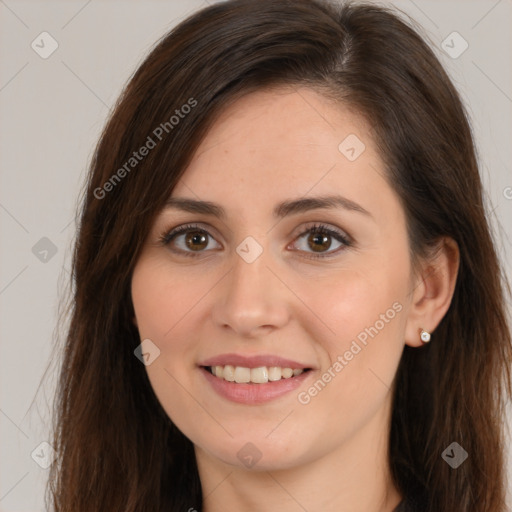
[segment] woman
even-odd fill
[[[50,499],[56,511],[256,510],[504,512],[505,508],[504,442],[502,428],[505,401],[510,394],[511,340],[504,307],[504,285],[482,202],[482,190],[470,128],[458,94],[432,52],[415,31],[386,8],[359,4],[333,6],[319,0],[271,1],[233,0],[206,8],[181,23],[158,44],[130,80],[105,129],[92,162],[75,251],[73,312],[65,350],[56,411],[54,444],[59,455],[49,482]]]

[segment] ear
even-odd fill
[[[420,338],[421,328],[432,334],[446,313],[450,305],[455,288],[459,265],[459,251],[458,246],[452,238],[442,238],[432,255],[420,263],[421,268],[413,282],[411,307],[408,315],[405,333],[405,341],[407,345],[415,347],[424,345]]]

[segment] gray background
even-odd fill
[[[48,439],[49,409],[53,395],[58,353],[52,353],[60,302],[69,274],[70,251],[75,230],[74,220],[77,201],[94,145],[105,120],[124,83],[158,38],[187,15],[213,1],[149,1],[142,3],[98,0],[57,2],[0,0],[0,228],[1,232],[0,277],[0,351],[0,431],[2,440],[0,470],[0,511],[44,511],[43,492],[48,470],[40,467],[30,456],[37,447],[34,459],[50,460],[51,452],[39,444]],[[509,276],[511,271],[512,197],[512,87],[511,0],[441,1],[405,0],[391,3],[413,17],[427,36],[458,87],[469,109],[478,146],[483,177],[499,249]],[[33,40],[45,52],[50,48],[50,40],[38,37],[45,30],[58,42],[58,49],[45,60],[30,47]],[[450,57],[443,49],[443,44],[452,46],[451,53],[461,51],[463,41],[448,35],[458,32],[470,46],[457,58]],[[54,363],[44,380],[43,373],[49,361]]]

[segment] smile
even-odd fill
[[[219,366],[211,367],[200,366],[201,373],[215,394],[231,402],[252,405],[262,404],[276,399],[297,390],[308,378],[316,373],[308,369],[296,369],[276,367],[263,367],[251,368],[228,365],[220,366],[219,376],[217,373]]]
[[[309,369],[298,368],[294,369],[286,367],[285,368],[273,366],[269,367],[263,366],[255,368],[251,368],[240,366],[227,365],[223,366],[214,366],[206,367],[212,375],[229,382],[242,383],[264,384],[270,382],[274,382],[298,376]]]

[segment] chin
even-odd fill
[[[300,465],[310,458],[300,446],[300,442],[295,439],[293,445],[289,443],[283,443],[279,440],[273,440],[255,438],[255,441],[250,441],[250,436],[247,434],[238,438],[230,438],[228,442],[224,440],[217,445],[211,445],[211,438],[208,445],[205,444],[201,445],[201,449],[209,454],[210,457],[217,459],[230,466],[234,466],[238,468],[256,472],[261,471],[276,471],[289,469]]]

